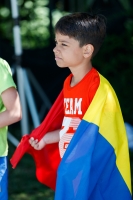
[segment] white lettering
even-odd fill
[[[71,120],[72,119],[68,117],[64,117],[62,125],[63,129],[61,130],[59,134],[60,138],[61,140],[61,138],[68,130],[70,126]]]
[[[70,98],[70,110],[69,114],[73,114],[73,100],[74,99]]]
[[[74,98],[64,98],[64,104],[65,110],[65,114],[73,114],[77,115],[75,114],[81,115],[82,113],[81,106],[82,102],[82,98],[78,98],[80,99],[76,98],[72,99]]]
[[[77,110],[79,115],[82,114],[81,105],[82,99],[81,97],[78,101],[78,98],[75,98],[75,103],[74,110],[74,114],[76,114]]]
[[[69,114],[69,109],[68,111],[69,107],[69,98],[64,98],[64,102],[65,112],[67,114]]]

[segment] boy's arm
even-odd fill
[[[21,120],[22,116],[21,107],[19,96],[17,91],[14,87],[10,87],[12,88],[9,88],[2,92],[1,97],[3,102],[6,109],[6,110],[0,113],[0,128],[6,126],[7,126],[16,122],[20,120]]]
[[[60,130],[54,130],[56,131],[49,132],[45,135],[44,136],[38,143],[38,139],[34,139],[32,136],[29,140],[29,142],[33,148],[37,150],[41,150],[46,144],[56,143],[59,142],[59,134]]]

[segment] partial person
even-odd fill
[[[7,140],[8,126],[12,124],[21,120],[22,116],[21,105],[19,95],[16,88],[16,85],[13,79],[11,69],[8,63],[4,59],[0,58],[0,200],[7,200],[8,198],[8,142]]]

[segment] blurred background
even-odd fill
[[[10,159],[22,135],[29,132],[41,123],[62,88],[64,79],[69,73],[69,69],[61,69],[57,67],[54,58],[53,50],[54,46],[54,25],[60,17],[68,13],[81,11],[86,12],[99,13],[105,15],[107,19],[107,36],[101,49],[94,59],[93,62],[93,66],[104,76],[108,79],[114,88],[118,97],[122,111],[128,135],[130,155],[131,165],[131,173],[133,169],[133,155],[132,151],[133,147],[133,67],[133,0],[47,0],[0,0],[0,57],[8,61],[12,69],[14,79],[17,85],[21,98],[23,109],[23,120],[9,127],[9,159]],[[9,162],[9,200],[45,200],[52,200],[54,196],[54,192],[37,181],[35,175],[35,167],[32,159],[29,155],[25,155],[14,171]]]

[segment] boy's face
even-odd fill
[[[65,67],[74,67],[82,65],[84,57],[83,54],[83,47],[81,47],[79,46],[79,42],[73,38],[68,37],[70,36],[64,35],[59,34],[61,33],[56,33],[55,36],[56,46],[53,50],[55,55],[55,59],[58,66],[62,68]]]

